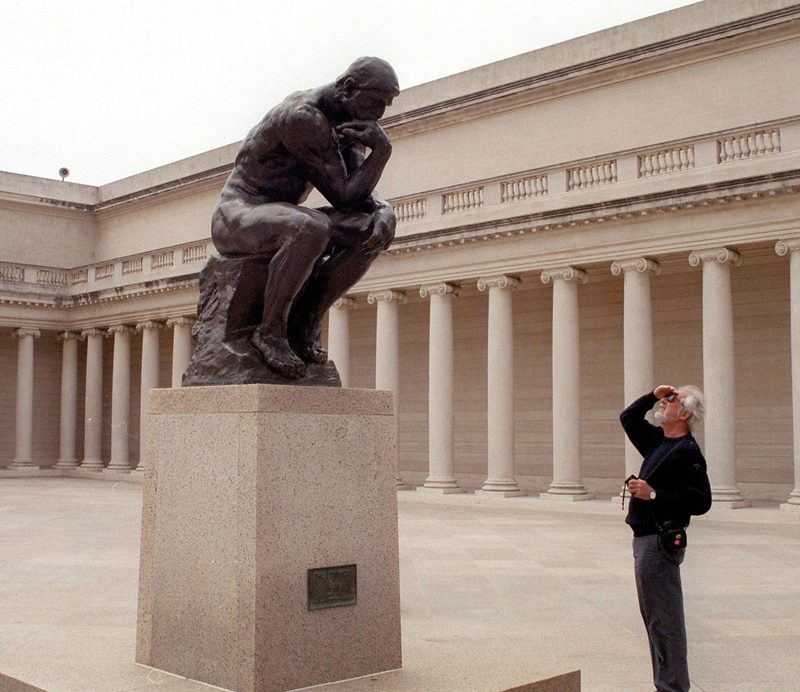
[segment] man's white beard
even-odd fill
[[[660,408],[656,408],[650,412],[651,418],[652,416],[652,421],[655,425],[662,426],[664,421],[664,412]]]

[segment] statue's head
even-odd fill
[[[344,108],[353,119],[362,120],[378,120],[400,91],[397,75],[389,63],[381,59],[373,57],[361,57],[352,63],[348,68],[335,82],[336,92]]]

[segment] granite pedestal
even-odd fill
[[[150,400],[143,513],[136,662],[232,690],[286,690],[401,668],[399,569],[395,483],[396,459],[391,393],[366,390],[250,385],[153,390]]]

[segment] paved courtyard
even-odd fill
[[[637,610],[631,570],[630,537],[620,508],[605,499],[568,507],[527,497],[479,504],[470,496],[436,498],[403,491],[399,499],[404,670],[318,688],[340,692],[371,690],[494,692],[580,668],[584,690],[591,692],[652,691],[646,641]],[[47,691],[207,690],[212,688],[134,665],[141,485],[135,483],[59,478],[1,478],[0,491],[0,691],[32,689],[12,681],[11,677]],[[708,692],[760,692],[800,690],[800,515],[771,508],[750,508],[697,518],[689,531],[690,548],[683,569],[693,689]]]

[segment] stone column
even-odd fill
[[[552,334],[552,389],[553,411],[553,480],[547,492],[542,494],[543,498],[574,501],[592,499],[583,484],[581,465],[581,391],[580,378],[580,338],[578,292],[578,285],[587,281],[586,273],[574,267],[563,267],[543,272],[541,276],[542,283],[553,283]]]
[[[116,325],[109,328],[109,332],[114,334],[113,370],[112,375],[112,394],[111,457],[105,471],[130,471],[130,448],[129,441],[130,407],[130,336],[134,329],[125,325]]]
[[[737,266],[740,262],[739,255],[727,247],[692,252],[689,257],[690,265],[696,267],[702,263],[703,359],[703,374],[705,401],[705,449],[714,504],[718,507],[736,508],[750,505],[742,497],[736,481],[736,450],[735,437],[736,427],[734,345],[730,265]]]
[[[800,238],[795,239],[778,241],[775,248],[778,255],[782,256],[789,255],[790,267],[790,320],[793,428],[794,487],[786,503],[781,505],[781,509],[800,511]]]
[[[660,268],[657,262],[646,258],[638,258],[613,262],[611,269],[613,276],[624,275],[624,405],[626,406],[643,394],[654,388],[652,311],[650,285],[650,276],[659,273]],[[625,436],[625,478],[631,474],[638,474],[643,458]]]
[[[350,387],[349,348],[349,312],[355,305],[353,298],[343,297],[336,301],[330,309],[328,315],[328,349],[329,359],[333,360],[339,373],[343,388]]]
[[[33,425],[34,376],[34,340],[40,336],[40,330],[33,328],[20,328],[13,331],[14,337],[18,339],[17,378],[16,379],[16,422],[15,455],[9,467],[13,468],[35,468],[32,457]]]
[[[429,415],[428,419],[429,437],[429,474],[422,488],[441,493],[452,493],[463,492],[456,481],[454,471],[454,365],[453,298],[460,294],[459,286],[443,283],[421,286],[419,295],[423,298],[430,297],[429,343]]]
[[[399,451],[399,427],[398,423],[399,401],[399,354],[400,350],[399,333],[399,304],[405,302],[405,293],[391,290],[387,290],[368,294],[368,304],[377,304],[376,347],[375,365],[376,369],[375,384],[375,389],[391,391],[393,395],[395,430],[395,437]],[[396,485],[399,490],[408,488],[400,476],[398,463],[398,474],[396,478]]]
[[[193,352],[193,346],[191,333],[191,329],[194,323],[193,319],[186,317],[180,317],[167,320],[167,327],[173,327],[172,385],[173,388],[182,386],[182,376],[189,364],[191,360]]]
[[[102,330],[93,328],[82,331],[82,336],[87,337],[85,400],[84,451],[84,458],[81,464],[80,468],[84,470],[101,471],[104,465],[102,458],[102,425],[103,403],[103,339],[107,334]]]
[[[519,280],[510,276],[500,275],[478,279],[477,287],[480,292],[488,291],[487,424],[487,479],[478,493],[500,497],[524,495],[514,477],[514,397],[512,292],[519,284]]]
[[[164,326],[161,322],[147,321],[136,325],[136,330],[142,332],[141,390],[140,395],[140,426],[139,459],[135,471],[141,472],[145,471],[145,455],[147,435],[147,415],[150,389],[159,388],[160,370],[160,331]]]
[[[57,336],[63,342],[62,353],[61,386],[60,424],[60,449],[58,461],[54,468],[59,469],[72,469],[77,468],[78,462],[76,454],[77,422],[78,339],[79,335],[74,332],[66,331]]]

